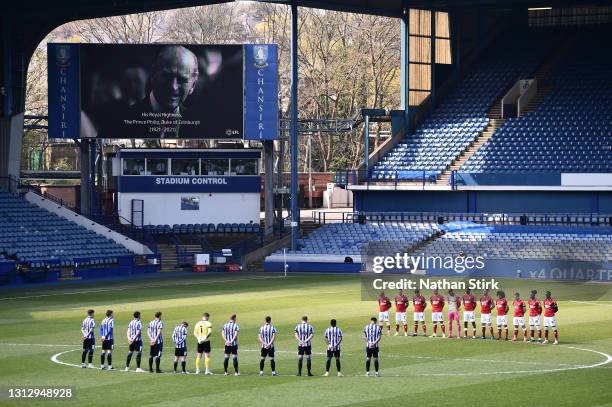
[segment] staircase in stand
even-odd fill
[[[544,78],[548,72],[558,64],[567,53],[576,43],[576,34],[569,34],[559,39],[559,46],[552,50],[545,60],[537,70],[533,76],[536,79],[538,86],[536,93],[524,109],[522,109],[521,115],[536,110],[552,89],[551,85],[545,84]],[[452,171],[458,171],[465,162],[483,145],[492,137],[496,130],[502,126],[505,121],[501,116],[502,110],[502,103],[501,98],[491,107],[488,113],[489,120],[489,124],[463,152],[442,172],[438,178],[437,183],[443,185],[448,185]]]
[[[443,185],[448,185],[452,171],[456,171],[460,169],[463,164],[483,145],[491,138],[498,128],[502,126],[505,121],[506,120],[501,118],[501,99],[494,104],[488,112],[489,122],[487,126],[468,146],[462,153],[458,155],[444,171],[439,175],[437,183]]]
[[[165,272],[183,271],[178,265],[178,261],[176,251],[176,246],[173,244],[158,244],[158,252],[161,256],[161,266],[160,271]]]
[[[405,252],[411,255],[418,256],[422,253],[424,248],[438,238],[445,234],[445,232],[441,230],[434,233],[426,239],[420,241],[408,248]]]
[[[305,236],[318,229],[323,225],[315,222],[311,220],[305,220],[301,222],[300,227],[301,236]]]
[[[535,111],[546,97],[552,91],[552,86],[551,85],[539,87],[536,92],[525,108],[523,108],[521,112],[521,117],[526,113]]]

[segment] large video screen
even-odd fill
[[[277,75],[277,54],[275,45],[198,45],[176,44],[49,44],[49,138],[155,138],[178,139],[273,139],[277,137],[278,106]]]

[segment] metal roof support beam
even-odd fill
[[[401,26],[400,41],[401,45],[400,66],[401,71],[400,74],[400,93],[401,91],[400,99],[401,109],[404,110],[404,121],[407,129],[409,122],[409,43],[409,10],[404,8],[400,21]]]
[[[294,0],[291,5],[291,124],[290,129],[291,163],[290,203],[291,227],[291,249],[294,253],[297,249],[299,218],[298,200],[298,144],[298,106],[298,9],[297,4]]]
[[[436,77],[435,73],[436,61],[436,10],[431,8],[430,15],[430,25],[431,23],[430,32],[431,37],[430,42],[431,49],[430,56],[431,69],[430,80],[431,78],[430,90],[431,110],[433,111],[435,109],[436,101]]]

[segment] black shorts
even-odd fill
[[[142,341],[140,340],[136,340],[129,344],[129,351],[132,352],[141,352],[142,350]]]
[[[329,358],[333,357],[338,358],[340,358],[340,349],[333,350],[329,350],[328,348],[327,353],[327,357]]]
[[[88,338],[83,340],[83,350],[89,350],[93,351],[95,348],[95,339],[93,338]]]
[[[274,347],[269,347],[271,348],[261,348],[261,357],[265,357],[268,356],[272,358],[273,356],[274,358]]]
[[[373,358],[378,358],[379,354],[379,347],[369,348],[371,347],[366,347],[366,357],[368,358],[375,357]]]
[[[160,344],[157,344],[150,346],[150,356],[154,357],[158,356],[161,357],[163,349],[163,343],[158,343]]]
[[[112,339],[107,339],[102,341],[102,350],[113,350],[114,348],[114,340]]]
[[[310,356],[312,352],[311,350],[311,346],[298,346],[298,355],[301,355],[299,356],[306,354],[304,355]]]
[[[186,347],[175,348],[175,356],[178,357],[182,357],[187,355],[187,347],[185,346]]]
[[[228,346],[226,345],[225,347],[224,354],[229,355],[229,354],[236,355],[237,355],[238,347],[238,345],[232,345]]]
[[[197,349],[197,353],[209,353],[211,352],[211,348],[210,341],[206,341],[202,343],[198,343]]]

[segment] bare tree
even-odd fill
[[[179,9],[169,12],[164,37],[168,41],[203,44],[216,43],[243,43],[247,32],[246,25],[239,3],[222,4]]]
[[[122,43],[137,44],[157,42],[163,40],[164,34],[164,21],[170,12],[165,11],[142,13],[77,21],[69,23],[59,29],[70,33],[78,37],[82,42],[91,43]]]
[[[310,119],[358,118],[362,107],[396,108],[399,104],[399,25],[395,19],[304,8],[300,8],[298,55],[300,74],[298,116]],[[283,116],[288,117],[290,94],[290,8],[284,5],[265,3],[235,3],[231,3],[72,22],[57,29],[50,35],[85,42],[118,43],[182,42],[189,43],[276,43],[279,50],[279,100]],[[312,135],[313,171],[327,171],[358,165],[363,156],[363,141],[360,130],[348,133]],[[46,51],[43,47],[34,54],[28,73],[27,112],[44,114],[46,110]],[[307,168],[306,137],[300,137],[298,147],[300,154],[300,168]],[[377,128],[374,148],[378,146],[381,127]]]

